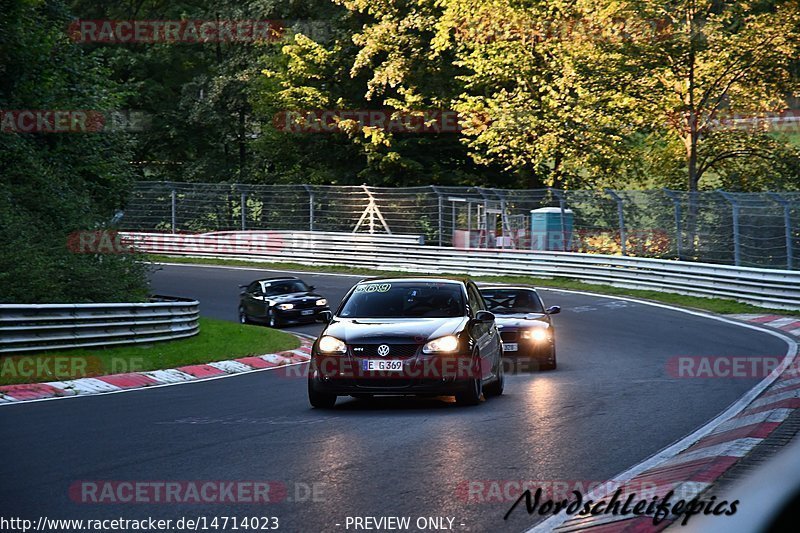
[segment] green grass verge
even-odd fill
[[[190,338],[139,345],[92,349],[75,349],[0,357],[0,385],[16,384],[64,380],[101,375],[172,368],[193,364],[199,364],[253,355],[258,355],[299,348],[300,342],[294,335],[265,327],[248,325],[208,318],[200,318],[200,333]]]
[[[586,291],[600,294],[626,296],[721,314],[775,314],[800,316],[800,310],[794,311],[762,308],[728,299],[696,297],[650,290],[637,290],[598,284],[592,284],[564,278],[541,278],[529,276],[472,276],[476,281],[534,285],[538,287],[546,287]],[[337,273],[370,276],[383,275],[409,276],[410,272],[398,272],[340,266],[314,266],[292,263],[262,262],[228,259],[175,257],[152,255],[148,257],[154,262],[250,267],[268,270],[293,270],[312,273],[317,272]],[[460,274],[449,274],[456,277]]]

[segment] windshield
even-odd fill
[[[539,313],[543,313],[543,309],[537,294],[533,290],[517,289],[492,289],[488,290],[481,290],[488,309],[496,314]]]
[[[266,282],[262,283],[265,296],[273,296],[283,294],[303,292],[309,292],[309,287],[304,282],[297,280],[290,280],[286,281]]]
[[[339,312],[339,316],[349,318],[416,318],[453,317],[464,316],[466,312],[461,285],[455,283],[385,282],[368,282],[358,284]]]

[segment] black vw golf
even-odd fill
[[[263,278],[246,285],[241,285],[239,311],[240,323],[261,322],[266,323],[271,327],[278,327],[290,323],[305,323],[319,320],[322,312],[329,311],[328,302],[324,297],[314,292],[315,288],[295,277]]]
[[[367,397],[375,395],[455,395],[458,405],[477,405],[482,395],[502,395],[504,384],[501,342],[493,314],[488,311],[477,287],[472,281],[436,278],[383,278],[365,280],[353,286],[313,346],[308,385],[309,400],[313,407],[332,407],[340,395]]]

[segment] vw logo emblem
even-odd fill
[[[378,355],[384,357],[388,355],[390,351],[390,347],[385,344],[378,346],[377,351]]]

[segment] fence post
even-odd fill
[[[566,231],[565,218],[566,200],[564,196],[563,191],[557,189],[549,188],[553,195],[559,200],[560,212],[561,239],[562,241],[562,251],[567,252],[567,235]],[[533,236],[530,237],[533,239]],[[574,229],[574,222],[573,227]]]
[[[507,206],[505,192],[495,188],[489,189],[494,193],[496,197],[500,199],[500,203],[501,231],[501,249],[505,249],[506,235],[505,231],[506,231],[507,220],[506,207]]]
[[[172,234],[176,233],[176,207],[177,199],[176,190],[173,188],[171,191],[171,222]]]
[[[314,205],[315,201],[315,195],[313,190],[308,184],[303,184],[304,189],[305,189],[309,196],[309,231],[314,231],[314,227],[315,209]]]
[[[676,238],[677,254],[678,260],[683,260],[682,243],[682,227],[681,218],[682,214],[681,209],[680,198],[676,192],[665,188],[663,191],[674,203],[674,212],[676,232]]]
[[[244,231],[246,230],[246,203],[247,193],[243,191],[241,194],[241,230]]]
[[[623,201],[616,192],[610,189],[605,189],[605,191],[617,204],[619,227],[621,243],[621,251],[623,256],[627,256],[626,237],[625,224],[624,220]]]
[[[476,187],[483,200],[483,220],[482,224],[485,237],[485,248],[489,249],[489,239],[488,216],[488,199],[486,194],[482,187]],[[480,233],[481,221],[479,217],[478,221],[479,227],[479,249],[480,247],[480,242],[481,238]]]
[[[780,204],[783,208],[784,214],[785,238],[787,259],[787,270],[793,270],[793,230],[791,220],[791,203],[778,193],[769,193],[770,197],[776,202]]]
[[[735,266],[740,266],[741,260],[740,240],[739,221],[739,209],[740,207],[738,202],[732,194],[722,191],[718,191],[732,206],[733,228],[734,248],[734,262]]]
[[[437,186],[431,185],[431,188],[437,196],[438,200],[438,244],[441,248],[443,245],[443,198]]]

